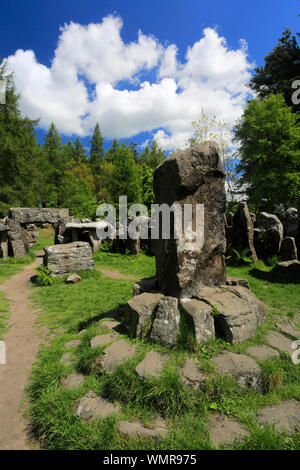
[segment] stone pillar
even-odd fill
[[[183,209],[184,204],[191,204],[193,209],[193,218],[195,219],[196,208],[198,204],[204,205],[204,243],[202,247],[192,243],[183,236],[178,240],[173,237],[167,241],[161,238],[155,242],[156,272],[158,287],[167,295],[179,298],[196,296],[204,286],[218,286],[225,283],[226,279],[225,254],[226,249],[225,220],[226,197],[225,192],[225,176],[216,142],[206,142],[182,151],[175,152],[166,161],[156,168],[154,175],[154,190],[156,203],[160,205],[165,203],[171,206],[176,202]],[[195,220],[193,220],[193,230],[195,230]],[[171,230],[175,227],[173,219]]]

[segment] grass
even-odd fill
[[[219,339],[194,348],[190,336],[190,325],[183,319],[181,326],[181,340],[189,339],[190,351],[186,350],[182,344],[175,350],[170,351],[161,346],[137,340],[128,340],[137,347],[136,356],[119,367],[110,375],[101,372],[96,365],[96,359],[105,347],[90,349],[89,342],[95,335],[107,332],[98,326],[99,319],[112,317],[116,311],[121,312],[124,304],[132,295],[133,281],[110,279],[99,272],[81,273],[83,281],[74,285],[66,285],[63,279],[57,279],[53,285],[48,287],[33,286],[33,298],[43,309],[39,321],[50,329],[54,337],[51,342],[43,347],[32,373],[32,381],[28,391],[31,404],[28,412],[32,425],[33,434],[45,449],[180,449],[214,449],[208,434],[207,426],[209,414],[218,412],[240,421],[250,433],[247,439],[223,447],[227,449],[300,449],[300,431],[290,436],[278,433],[271,427],[260,427],[257,423],[256,414],[262,407],[293,398],[300,400],[300,367],[293,365],[288,357],[283,354],[278,358],[261,362],[265,390],[264,394],[239,388],[232,378],[216,375],[210,358],[225,349],[242,353],[249,345],[262,343],[265,333],[274,327],[273,316],[283,314],[292,316],[300,311],[300,290],[296,278],[285,279],[283,283],[269,268],[260,263],[258,267],[229,267],[228,275],[248,278],[252,290],[268,307],[266,323],[258,328],[256,336],[243,345],[231,345]],[[122,411],[120,415],[93,422],[85,422],[74,415],[74,408],[79,399],[91,389],[103,397],[122,404]],[[151,441],[143,439],[129,440],[120,437],[116,430],[116,422],[125,419],[131,420],[140,419],[146,424],[152,421],[158,413],[168,421],[169,437],[160,441]],[[154,273],[154,259],[143,254],[138,257],[99,252],[95,257],[96,266],[104,267],[140,277],[151,277]],[[170,357],[159,379],[141,381],[135,372],[135,368],[149,350],[154,349],[169,353]],[[198,391],[184,387],[179,378],[178,368],[184,363],[186,357],[193,357],[198,364],[210,374],[203,388]],[[69,390],[61,388],[59,379],[75,371],[85,373],[84,383],[79,389]],[[79,337],[83,343],[73,352],[74,364],[66,366],[59,363],[66,342]],[[80,329],[87,329],[84,334],[77,336]]]
[[[53,244],[53,229],[51,228],[49,229],[39,229],[39,237],[38,244],[30,249],[29,251],[23,259],[8,258],[6,259],[0,259],[0,284],[4,281],[8,279],[22,270],[24,266],[29,264],[33,262],[35,258],[35,252],[41,250],[45,246]],[[9,304],[4,295],[0,290],[0,340],[7,329],[7,320],[9,316]]]

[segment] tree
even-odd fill
[[[283,95],[270,95],[266,100],[254,99],[249,101],[240,120],[235,127],[235,140],[240,143],[240,163],[237,170],[243,173],[239,185],[246,184],[249,201],[258,206],[264,198],[269,210],[274,210],[274,205],[283,204],[287,207],[297,204],[300,193],[300,125],[297,121],[297,117],[286,104]]]
[[[87,163],[87,156],[85,147],[84,147],[79,138],[78,138],[75,140],[74,151],[73,159],[77,162],[81,162],[85,164]]]
[[[264,66],[255,68],[255,72],[248,86],[257,93],[259,97],[263,99],[268,97],[272,94],[283,93],[286,103],[290,106],[292,106],[291,98],[293,89],[291,87],[293,81],[300,78],[300,49],[296,37],[291,35],[291,30],[287,27],[274,49],[264,58],[265,62]],[[297,107],[294,107],[293,111],[297,111]]]
[[[153,140],[151,146],[146,146],[143,153],[141,155],[140,160],[142,164],[147,164],[148,167],[153,169],[153,170],[166,159],[166,156],[164,152],[158,145],[155,140]]]
[[[44,143],[42,147],[43,153],[42,171],[43,175],[42,198],[42,202],[43,206],[54,207],[58,207],[63,204],[62,185],[62,181],[65,169],[65,155],[63,151],[63,146],[59,135],[55,125],[51,122],[50,128],[44,138]]]
[[[6,93],[5,92],[6,104],[0,104],[0,210],[1,216],[6,216],[8,208],[15,205],[38,205],[40,201],[39,189],[41,176],[40,168],[41,154],[39,147],[38,147],[34,128],[38,121],[30,120],[28,117],[22,118],[19,108],[19,96],[16,92],[12,74],[8,74],[5,63],[0,69],[0,82],[5,83]]]
[[[108,150],[106,154],[105,160],[110,163],[114,164],[115,158],[117,154],[120,147],[120,144],[116,138],[115,138],[112,145]]]
[[[97,122],[95,126],[92,138],[90,141],[90,153],[89,164],[94,174],[98,174],[99,175],[101,171],[101,167],[104,161],[105,153],[103,142],[103,138],[99,123]]]
[[[220,152],[220,154],[224,168],[227,188],[227,198],[230,202],[234,200],[236,191],[236,184],[238,179],[238,175],[236,169],[237,153],[231,151],[230,146],[231,134],[229,126],[225,120],[217,119],[216,115],[209,117],[202,108],[199,120],[192,121],[194,132],[193,136],[189,139],[186,145],[187,146],[191,147],[198,143],[202,143],[209,140],[215,141],[218,145]]]
[[[140,172],[138,166],[136,165],[132,154],[130,148],[124,144],[119,147],[114,158],[114,165],[111,179],[110,190],[114,204],[119,202],[119,196],[127,196],[128,203],[132,203],[141,202],[141,181]]]
[[[79,176],[75,170],[74,172],[74,167],[69,167],[65,173],[63,178],[64,194],[64,201],[65,207],[69,208],[72,215],[79,218],[91,218],[95,217],[97,205],[97,201],[95,197],[94,193],[90,187],[88,180]]]
[[[151,168],[146,164],[144,164],[142,168],[142,201],[147,207],[149,211],[151,207],[151,206],[154,202],[153,179],[154,170]]]

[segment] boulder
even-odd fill
[[[49,223],[53,224],[59,222],[61,219],[69,216],[69,209],[63,208],[64,209],[48,208],[11,208],[9,211],[9,218],[18,222],[22,224],[37,224]]]
[[[233,248],[237,249],[240,251],[247,249],[252,258],[255,263],[258,261],[257,255],[254,246],[254,228],[252,219],[250,215],[248,207],[246,202],[241,202],[238,204],[238,208],[234,216],[233,222],[232,241]]]
[[[83,374],[77,373],[73,373],[63,378],[60,381],[61,386],[65,388],[70,388],[72,389],[80,387],[83,384],[85,376]]]
[[[124,314],[124,325],[128,330],[131,336],[135,337],[144,338],[146,337],[151,327],[153,319],[154,312],[160,299],[163,297],[162,294],[156,293],[142,293],[142,294],[135,296],[128,302],[127,307]]]
[[[157,310],[155,316],[149,336],[152,341],[157,342],[164,345],[168,347],[173,347],[177,344],[177,340],[179,333],[180,314],[178,307],[178,299],[170,296],[165,296],[160,299],[157,306]]]
[[[294,341],[287,338],[281,334],[275,331],[269,331],[266,336],[266,341],[269,345],[290,356],[294,351],[292,347],[292,342]]]
[[[212,313],[212,307],[206,303],[202,301],[195,299],[181,299],[180,304],[183,312],[191,318],[194,329],[194,332],[197,343],[200,344],[212,339],[215,339],[215,334],[214,319]]]
[[[247,289],[240,286],[235,287],[217,288],[206,288],[202,290],[201,299],[210,304],[214,309],[214,316],[216,335],[232,343],[239,343],[247,340],[255,334],[257,325],[263,320],[265,313],[263,304]]]
[[[8,234],[8,252],[12,257],[17,258],[22,258],[25,256],[26,252],[24,241],[26,243],[24,231],[22,235],[22,229],[20,223],[17,221],[8,219],[7,224],[9,229]]]
[[[146,278],[139,281],[134,284],[133,291],[133,296],[139,295],[146,292],[150,293],[153,292],[158,292],[156,289],[156,285],[157,285],[155,276],[151,278]]]
[[[64,274],[74,273],[74,271],[80,271],[93,270],[94,266],[94,263],[92,259],[92,250],[89,244],[85,242],[75,242],[64,245],[57,245],[46,247],[44,249],[44,265],[52,271],[53,276],[66,275]]]
[[[71,274],[67,277],[66,282],[68,284],[75,284],[81,281],[81,277],[75,273],[74,273],[72,274]]]
[[[37,229],[36,225],[32,224],[28,224],[26,228],[28,235],[28,239],[29,247],[31,247],[37,244],[38,240],[39,233]]]
[[[156,259],[156,274],[158,286],[166,295],[181,298],[186,297],[190,298],[196,294],[205,286],[213,286],[225,283],[225,254],[226,244],[224,215],[226,206],[225,183],[225,176],[217,144],[213,142],[206,142],[187,149],[173,153],[167,160],[156,168],[154,175],[154,189],[156,204],[166,204],[170,207],[176,203],[175,215],[171,220],[170,238],[164,239],[161,231],[158,238],[153,245]],[[200,215],[199,225],[195,234],[195,228],[189,227],[188,233],[179,234],[183,216],[180,212],[185,203],[192,206],[194,224],[196,211]],[[204,207],[204,225],[202,217]],[[159,217],[158,210],[155,218]]]
[[[252,388],[260,392],[263,390],[263,385],[262,372],[260,367],[255,360],[243,354],[238,354],[227,351],[212,359],[212,361],[217,370],[218,374],[225,374],[235,378],[238,384],[244,387]]]
[[[297,248],[294,237],[285,237],[282,241],[281,243],[279,255],[282,260],[290,260],[297,259]]]

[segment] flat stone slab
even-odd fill
[[[99,327],[105,329],[111,330],[116,328],[122,325],[121,324],[121,323],[117,321],[113,320],[101,320],[98,324]]]
[[[64,347],[65,349],[72,348],[76,348],[80,346],[81,342],[82,341],[78,340],[75,339],[70,341],[66,343],[65,343]]]
[[[263,408],[259,413],[258,418],[258,422],[261,424],[268,425],[272,426],[273,425],[278,432],[284,432],[291,433],[300,429],[300,405],[298,401],[294,400],[290,400],[282,402],[278,405],[271,406]]]
[[[294,326],[293,326],[290,324],[276,323],[276,327],[283,333],[287,334],[295,339],[300,339],[300,331]]]
[[[257,346],[253,346],[249,347],[246,351],[246,355],[247,354],[261,361],[277,357],[281,357],[280,356],[279,352],[265,345],[261,345]]]
[[[87,329],[85,329],[81,330],[78,334],[78,335],[82,335],[82,334],[86,333]]]
[[[215,366],[217,370],[218,374],[226,374],[237,379],[238,384],[244,386],[248,388],[252,388],[260,392],[262,391],[262,375],[260,367],[255,360],[243,354],[238,354],[226,351],[218,356],[212,359],[212,361]]]
[[[199,370],[197,366],[192,358],[187,358],[183,366],[180,368],[181,380],[185,385],[188,385],[194,387],[195,389],[199,389],[208,376],[209,375],[204,372]]]
[[[145,356],[141,363],[139,363],[135,370],[139,377],[143,379],[153,378],[157,378],[161,375],[163,368],[164,364],[168,361],[170,355],[161,353],[157,351],[150,351]]]
[[[95,348],[103,345],[115,340],[116,339],[120,336],[118,333],[114,332],[112,333],[100,335],[95,336],[90,342],[91,348]]]
[[[61,357],[60,362],[61,364],[70,365],[74,362],[73,354],[70,352],[65,352]]]
[[[121,410],[121,406],[118,404],[114,404],[98,396],[94,391],[90,390],[85,396],[80,399],[76,412],[76,415],[81,417],[85,419],[94,420],[98,418],[103,419],[113,414],[118,414]]]
[[[220,446],[225,444],[230,443],[238,439],[242,439],[250,435],[250,434],[239,422],[235,421],[228,417],[217,414],[213,414],[210,418],[208,429],[212,443],[216,446]]]
[[[85,377],[83,374],[74,373],[69,375],[68,376],[61,379],[60,383],[62,387],[69,388],[77,388],[81,386],[84,381]]]
[[[117,429],[120,434],[127,438],[137,439],[138,438],[148,438],[157,439],[166,438],[168,434],[168,429],[165,421],[161,418],[157,418],[152,424],[151,427],[146,427],[142,422],[138,421],[122,421],[117,424]]]
[[[293,351],[292,346],[291,348],[292,342],[292,341],[279,333],[275,331],[269,331],[265,338],[268,344],[276,348],[285,353],[290,355]]]
[[[106,348],[97,361],[101,368],[108,372],[113,372],[118,366],[126,361],[131,358],[135,356],[136,352],[136,346],[129,344],[126,340],[122,339],[115,342]]]

